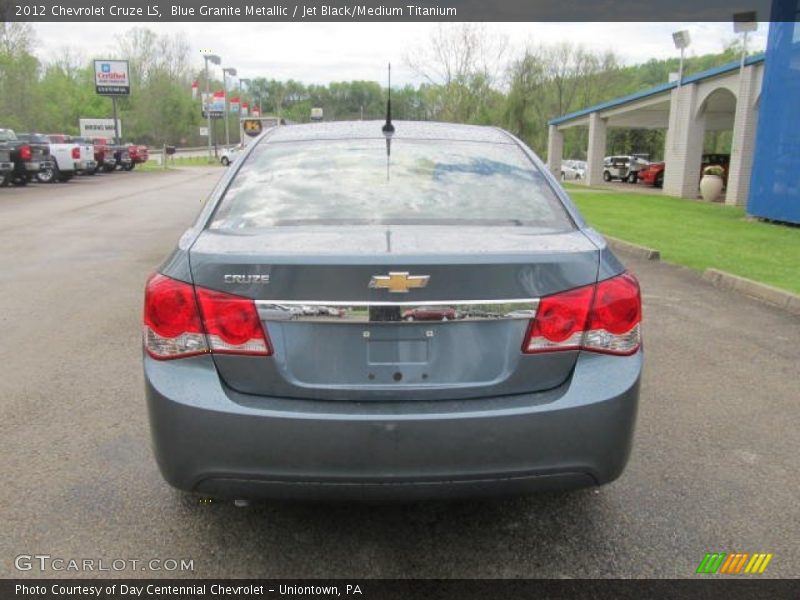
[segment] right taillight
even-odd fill
[[[147,282],[145,293],[144,322],[144,347],[151,357],[162,360],[180,358],[209,352],[218,353],[268,356],[272,353],[268,338],[260,320],[253,300],[198,287],[156,273]]]
[[[641,298],[637,280],[628,272],[613,278],[591,285],[544,297],[540,301],[535,318],[531,321],[522,350],[526,353],[534,353],[581,349],[597,352],[621,355],[633,354],[641,346]]]
[[[80,148],[78,147],[73,147],[71,151],[71,155],[74,160],[76,160],[80,159]]]
[[[31,160],[32,156],[32,150],[30,146],[26,145],[22,145],[20,148],[20,158],[25,161]]]

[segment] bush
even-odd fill
[[[710,175],[722,177],[724,176],[725,172],[723,167],[718,165],[711,165],[704,168],[703,173],[705,175]]]

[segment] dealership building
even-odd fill
[[[666,131],[663,190],[666,195],[697,199],[705,132],[731,130],[732,138],[725,202],[732,205],[745,206],[749,215],[800,224],[800,23],[800,2],[774,2],[766,53],[665,83],[647,90],[589,107],[549,121],[548,167],[557,176],[561,171],[564,131],[576,127],[588,127],[587,164],[584,185],[602,184],[608,128],[662,129]]]

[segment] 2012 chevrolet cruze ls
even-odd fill
[[[510,134],[496,128],[396,121],[394,133],[383,133],[380,121],[277,127],[260,136],[221,180],[195,222],[146,286],[144,318],[144,375],[155,454],[163,476],[174,487],[210,496],[237,498],[267,497],[386,498],[512,493],[603,484],[618,478],[626,463],[632,442],[642,364],[640,291],[637,282],[614,257],[603,238],[585,223],[568,197],[532,151]]]

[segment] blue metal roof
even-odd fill
[[[597,104],[581,110],[551,119],[547,124],[551,125],[558,125],[580,117],[586,116],[594,112],[605,110],[665,92],[677,87],[677,82],[673,81],[658,85],[652,88],[631,94],[612,100]],[[740,61],[734,61],[718,67],[683,77],[683,85],[711,78],[740,68]],[[764,53],[746,58],[745,65],[751,65],[764,61]]]

